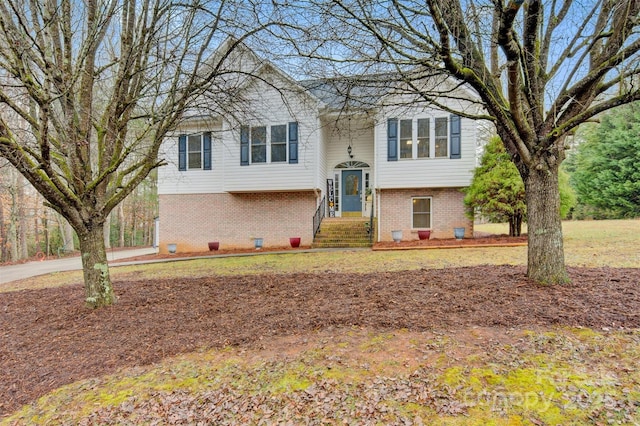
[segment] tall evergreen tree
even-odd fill
[[[572,163],[575,170],[572,174],[571,181],[577,193],[580,203],[592,206],[603,211],[611,212],[614,217],[640,217],[640,104],[636,103],[618,109],[603,116],[601,124],[586,134],[586,139],[578,148]]]
[[[520,236],[522,224],[526,219],[527,208],[525,187],[522,179],[516,167],[513,163],[500,138],[496,135],[487,144],[479,167],[475,170],[472,183],[466,191],[465,203],[469,208],[469,213],[472,217],[476,210],[492,222],[509,222],[509,236]],[[559,176],[560,206],[560,214],[563,219],[575,204],[576,198],[570,185],[568,175],[561,170]]]

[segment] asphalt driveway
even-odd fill
[[[78,256],[56,259],[39,261],[35,261],[14,265],[0,266],[0,284],[49,273],[76,270],[82,269],[81,258]],[[111,251],[107,249],[107,257],[108,261],[157,253],[157,249],[152,247],[143,247],[141,248],[135,248],[124,250]]]

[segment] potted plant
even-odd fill
[[[397,243],[401,242],[402,238],[403,235],[402,230],[395,230],[393,231],[392,232],[392,237],[393,241]]]
[[[419,239],[422,240],[427,240],[430,238],[431,230],[419,230],[418,233]]]
[[[454,230],[454,237],[459,240],[463,239],[464,237],[465,232],[465,228],[463,227],[455,227]]]
[[[209,242],[208,245],[209,251],[217,251],[219,248],[219,242],[215,241],[217,242]]]
[[[176,253],[177,249],[177,244],[175,243],[170,243],[167,245],[168,251],[171,255],[172,254]]]
[[[289,239],[291,247],[294,248],[300,247],[301,237],[290,237]]]

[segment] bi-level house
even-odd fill
[[[250,68],[236,93],[243,105],[231,112],[189,116],[163,146],[160,154],[170,163],[158,171],[160,250],[167,252],[167,244],[176,244],[178,251],[205,251],[208,242],[217,241],[225,248],[253,247],[255,238],[262,238],[264,246],[288,246],[290,237],[300,237],[303,245],[312,244],[317,227],[313,218],[349,217],[374,218],[373,241],[391,240],[393,230],[403,230],[403,239],[417,239],[418,230],[431,230],[433,238],[452,238],[456,227],[465,227],[467,236],[472,235],[472,224],[466,216],[461,189],[470,184],[476,162],[476,149],[480,136],[478,122],[410,99],[389,89],[394,85],[388,79],[364,88],[345,79],[296,81],[272,64],[259,58],[246,47],[233,57],[239,68]],[[476,107],[457,100],[451,106],[457,110]],[[440,83],[459,91],[466,90],[443,79]],[[450,99],[469,97],[468,92]]]

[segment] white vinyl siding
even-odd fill
[[[222,192],[223,170],[220,159],[222,158],[224,148],[220,140],[220,125],[213,126],[208,123],[200,127],[196,125],[189,129],[183,129],[185,133],[202,135],[204,129],[211,132],[212,137],[211,150],[212,164],[216,165],[211,170],[191,169],[184,171],[178,171],[178,134],[167,137],[160,148],[159,157],[166,160],[168,164],[158,168],[158,194],[190,194]]]
[[[377,120],[375,128],[376,154],[375,184],[377,188],[386,189],[398,188],[441,187],[464,187],[470,185],[475,167],[476,151],[476,121],[469,119],[461,118],[461,159],[452,159],[448,157],[436,157],[435,136],[436,138],[435,124],[436,118],[441,118],[448,123],[448,117],[444,117],[442,111],[418,111],[414,119],[414,130],[413,134],[417,136],[418,119],[429,119],[430,129],[430,152],[429,157],[418,157],[419,148],[415,149],[413,159],[399,159],[399,161],[388,161],[388,154],[387,119],[398,115],[396,111],[390,111],[391,116],[383,116]],[[417,137],[420,141],[417,145],[423,144],[422,137]],[[448,140],[445,147],[448,153]],[[405,111],[405,117],[411,111]],[[401,116],[401,120],[408,119]]]
[[[239,117],[240,123],[229,123],[223,134],[224,157],[223,155],[224,169],[223,190],[229,192],[287,191],[311,190],[316,188],[317,176],[320,172],[317,163],[317,151],[320,145],[319,137],[317,105],[304,94],[288,97],[286,105],[282,98],[282,92],[273,87],[285,87],[286,81],[282,80],[269,84],[257,80],[247,90],[250,95],[245,107],[248,112],[246,117]],[[241,166],[241,126],[249,126],[249,135],[253,127],[266,127],[266,157],[264,162],[256,163],[252,158],[248,165]],[[290,163],[288,150],[289,144],[289,123],[297,122],[297,163]],[[275,130],[277,142],[282,130],[281,125],[286,127],[285,151],[272,145]]]

